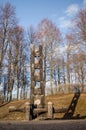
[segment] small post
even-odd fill
[[[48,118],[52,119],[53,117],[53,103],[52,102],[48,102]]]
[[[26,111],[26,120],[28,120],[29,122],[30,118],[30,103],[28,102],[25,103]]]

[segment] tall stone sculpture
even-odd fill
[[[43,68],[43,58],[42,49],[42,45],[39,45],[38,49],[37,50],[33,44],[31,44],[31,81],[30,96],[30,102],[32,107],[33,105],[33,109],[38,108],[44,108],[45,102],[45,93],[44,78],[45,80],[44,76],[43,71],[44,73]]]

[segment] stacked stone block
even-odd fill
[[[43,58],[42,49],[42,45],[39,45],[38,49],[35,48],[33,44],[31,46],[31,82],[30,97],[30,102],[34,107],[36,106],[38,108],[44,108],[45,102],[45,88],[44,84],[43,69]]]

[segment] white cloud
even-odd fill
[[[77,13],[79,9],[79,5],[77,4],[72,4],[69,6],[68,7],[65,12],[67,14],[65,15],[71,16]]]
[[[59,20],[59,27],[62,28],[67,28],[65,29],[69,28],[73,28],[75,24],[75,22],[70,20],[71,19],[69,19],[65,17],[60,17]]]
[[[75,24],[75,21],[71,21],[71,18],[70,17],[74,16],[79,10],[79,5],[77,4],[72,4],[68,6],[65,12],[65,16],[64,17],[60,17],[59,20],[59,27],[63,29],[74,28]]]

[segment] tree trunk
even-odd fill
[[[19,87],[17,85],[17,101],[19,98]]]
[[[60,69],[59,64],[57,70],[58,68],[58,85],[60,85]]]
[[[45,91],[46,81],[46,46],[44,52],[45,52],[44,57],[44,89]],[[45,94],[45,93],[44,92],[44,94]]]
[[[12,101],[12,89],[10,92],[10,101]]]
[[[52,81],[52,57],[51,55],[50,67],[50,86],[51,96],[53,94],[53,90]]]

